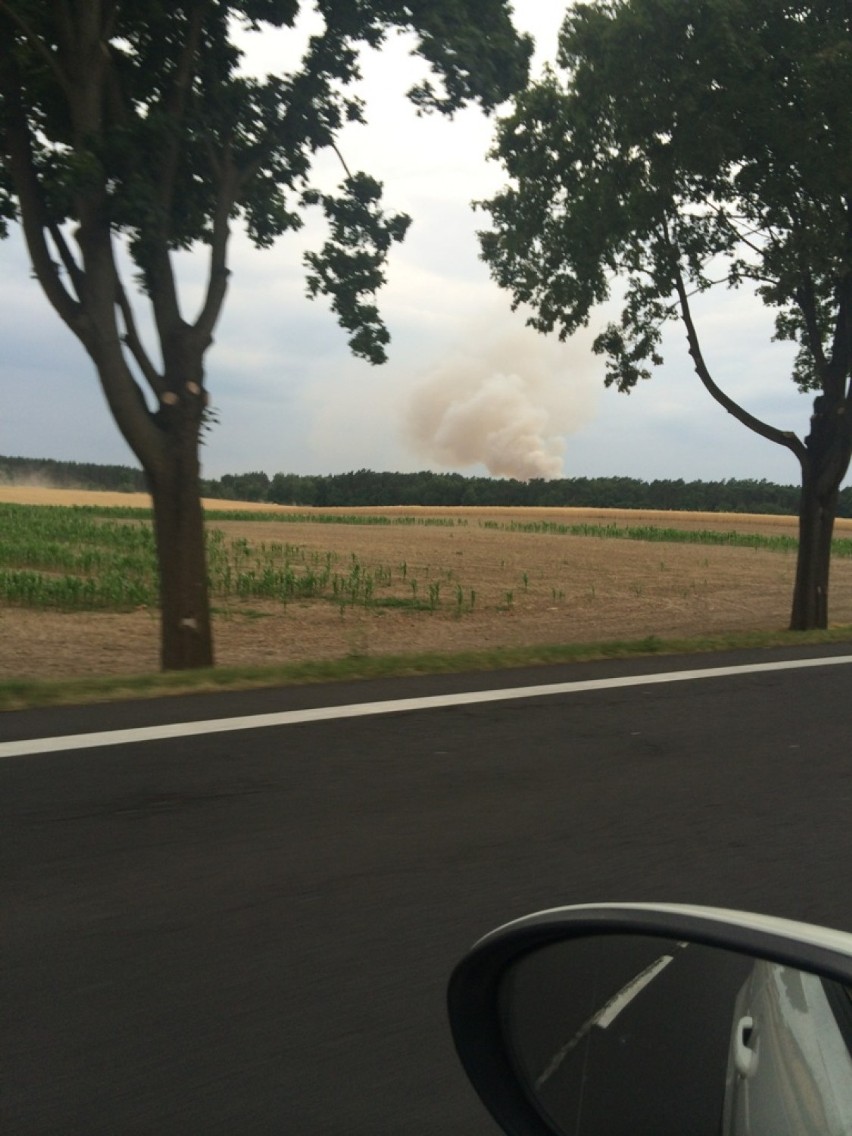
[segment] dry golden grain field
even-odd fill
[[[476,650],[558,643],[580,643],[782,629],[787,623],[795,554],[776,549],[607,537],[564,532],[566,526],[722,531],[764,535],[796,535],[794,518],[707,513],[627,512],[568,509],[445,509],[435,508],[312,510],[209,501],[207,522],[228,541],[247,541],[249,546],[285,544],[302,565],[334,565],[334,580],[370,580],[369,602],[341,602],[338,592],[286,600],[262,597],[214,599],[217,663],[249,665],[370,655]],[[118,675],[156,671],[158,664],[158,614],[155,609],[73,612],[0,603],[0,678]],[[0,486],[0,501],[27,504],[150,505],[144,496]],[[852,625],[852,557],[835,557],[832,573],[831,615],[835,624]],[[282,521],[217,519],[222,509],[279,513]],[[319,523],[283,519],[308,513],[351,518],[350,523]],[[839,521],[836,536],[852,539],[852,520]],[[379,515],[397,523],[367,525],[356,520]]]

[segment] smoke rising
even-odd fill
[[[554,343],[525,328],[494,339],[493,333],[484,332],[475,338],[489,345],[481,350],[459,351],[421,378],[408,405],[407,426],[412,443],[426,459],[452,469],[482,463],[492,475],[528,480],[532,478],[557,478],[563,476],[567,436],[588,421],[594,413],[593,360],[587,343]]]

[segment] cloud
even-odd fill
[[[595,405],[594,367],[587,343],[579,336],[569,344],[557,344],[521,327],[494,338],[492,327],[470,328],[466,343],[425,374],[415,386],[407,406],[406,429],[410,442],[429,461],[450,468],[468,468],[481,463],[492,475],[522,479],[562,477],[567,436],[592,419]]]

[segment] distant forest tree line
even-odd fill
[[[675,510],[796,515],[801,488],[791,485],[778,485],[765,480],[739,479],[712,481],[656,480],[649,482],[627,477],[572,478],[522,481],[426,471],[409,473],[360,470],[340,474],[310,475],[278,473],[271,477],[262,471],[223,475],[220,479],[202,479],[202,494],[210,498],[312,507],[447,506],[572,507]],[[0,483],[42,484],[63,488],[127,492],[146,492],[145,476],[140,469],[124,466],[0,456]],[[852,517],[852,485],[840,491],[838,516]]]

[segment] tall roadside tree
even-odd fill
[[[167,0],[0,0],[0,226],[20,221],[35,275],[49,302],[92,359],[115,421],[145,471],[153,500],[161,594],[163,667],[209,666],[213,656],[199,482],[199,439],[208,402],[203,364],[227,292],[229,230],[239,222],[259,249],[302,225],[305,208],[322,208],[330,235],[321,250],[306,255],[308,294],[328,296],[354,353],[376,364],[384,360],[389,337],[374,303],[390,246],[404,237],[409,218],[383,211],[380,184],[365,173],[346,171],[338,191],[328,194],[310,183],[315,156],[335,146],[340,129],[347,121],[363,121],[364,107],[353,92],[361,48],[379,46],[395,30],[411,32],[432,76],[408,92],[419,109],[449,114],[473,100],[489,111],[525,83],[532,44],[512,27],[508,0]],[[256,81],[241,70],[240,31],[293,28],[304,7],[321,17],[295,69]],[[190,317],[181,306],[174,254],[205,246],[208,265],[204,301]],[[140,296],[150,307],[157,343],[156,354],[146,345],[137,311]],[[120,246],[128,250],[135,282],[122,279]]]
[[[606,300],[616,279],[623,298],[620,317],[598,336],[593,349],[606,357],[606,384],[628,392],[659,363],[663,324],[680,320],[696,374],[712,397],[747,428],[793,452],[801,467],[800,541],[791,617],[792,630],[827,626],[830,547],[839,490],[852,454],[852,11],[848,0],[601,0],[569,9],[560,36],[556,67],[517,97],[512,113],[500,122],[494,150],[511,179],[508,188],[483,205],[491,214],[492,230],[481,234],[483,255],[497,281],[512,293],[514,305],[530,305],[532,326],[565,338],[587,323],[593,306]],[[774,313],[776,338],[795,341],[798,348],[792,378],[801,390],[815,394],[809,430],[803,438],[760,419],[718,385],[702,346],[693,297],[719,283],[752,290]]]

